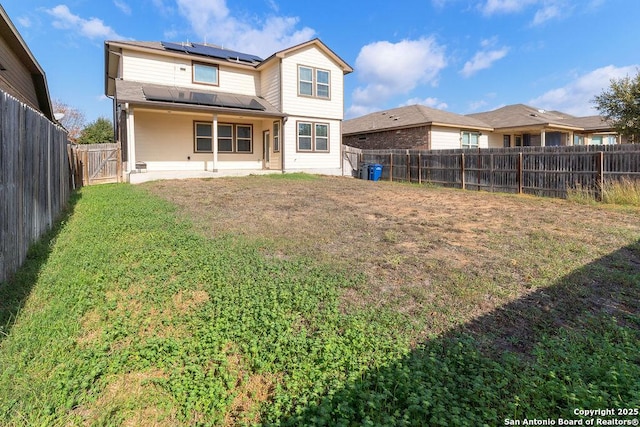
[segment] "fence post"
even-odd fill
[[[518,153],[517,172],[517,173],[518,194],[522,194],[523,192],[523,154],[524,153],[520,152]]]
[[[390,180],[392,183],[393,179],[393,153],[390,153]]]
[[[492,152],[490,155],[490,174],[489,178],[490,182],[490,188],[491,192],[494,192],[494,155]]]
[[[464,153],[465,152],[461,153],[461,185],[463,190],[467,189],[466,188],[465,179],[465,157]]]
[[[595,193],[597,201],[601,201],[603,197],[604,183],[604,152],[600,151],[596,153],[596,172]]]
[[[411,182],[411,163],[409,151],[407,148],[406,153],[407,171],[407,179],[410,184]]]
[[[421,162],[421,153],[418,153],[418,183],[420,184],[422,183]]]

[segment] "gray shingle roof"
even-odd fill
[[[210,93],[231,95],[248,104],[252,101],[257,102],[264,107],[264,111],[259,111],[236,108],[220,107],[157,101],[147,100],[143,91],[144,88],[166,88],[168,86],[123,80],[116,80],[116,97],[119,102],[128,102],[134,104],[140,104],[160,106],[167,109],[178,108],[193,110],[201,110],[214,112],[221,112],[238,113],[244,115],[279,117],[284,117],[282,113],[267,101],[259,97],[227,93],[219,91],[208,91]],[[182,88],[176,87],[177,90],[193,91],[193,88]],[[199,92],[208,92],[205,90],[199,90]]]
[[[364,116],[344,121],[343,124],[343,135],[365,133],[391,129],[411,127],[422,125],[438,125],[456,127],[477,130],[491,130],[492,126],[481,120],[471,117],[457,114],[420,105],[410,105],[412,106],[401,107],[368,114]]]
[[[487,112],[470,114],[466,117],[471,117],[486,122],[496,129],[532,126],[551,126],[555,125],[560,127],[581,128],[575,121],[577,118],[568,114],[557,111],[549,111],[540,109],[522,104],[510,105]]]

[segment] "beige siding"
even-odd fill
[[[298,117],[290,117],[284,127],[285,128],[283,145],[285,162],[285,171],[305,171],[330,174],[340,174],[341,169],[341,160],[340,121],[335,121],[323,120],[322,123],[329,123],[329,145],[330,149],[329,153],[323,152],[312,153],[302,152],[297,152],[297,122],[309,119]]]
[[[503,134],[491,133],[487,135],[488,141],[488,148],[502,148],[503,146]],[[513,136],[511,139],[511,143],[513,144]],[[482,143],[482,139],[480,142]]]
[[[258,92],[260,83],[259,75],[257,71],[219,65],[219,86],[204,85],[192,82],[192,62],[188,60],[169,56],[157,55],[126,50],[123,54],[123,79],[127,80],[208,90],[214,90],[256,96]]]
[[[461,148],[460,135],[460,130],[456,129],[440,127],[433,127],[431,131],[431,149],[437,150],[438,149],[457,149]]]
[[[21,101],[28,104],[37,110],[40,110],[35,87],[31,73],[23,64],[8,46],[4,39],[0,39],[0,63],[6,70],[0,72],[0,88]]]
[[[260,78],[261,82],[261,90],[260,95],[273,106],[279,109],[281,108],[280,79],[280,65],[279,61],[274,61],[274,63],[266,69],[262,70]]]
[[[282,67],[283,81],[282,95],[283,99],[283,111],[288,114],[312,117],[322,117],[330,119],[342,120],[344,112],[343,90],[344,78],[342,70],[327,56],[315,46],[311,46],[305,49],[298,51],[283,59]],[[330,100],[303,96],[298,96],[298,65],[317,68],[330,71]]]
[[[194,121],[213,121],[212,116],[202,115],[189,115],[172,113],[144,111],[137,110],[135,114],[136,150],[136,161],[146,162],[148,170],[209,170],[213,168],[212,163],[213,153],[195,153],[194,148]],[[231,154],[219,153],[217,169],[262,169],[262,122],[241,121],[241,123],[253,125],[253,154]],[[232,119],[220,118],[219,123],[233,123]]]

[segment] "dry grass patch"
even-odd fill
[[[384,182],[375,183],[345,178],[322,177],[311,182],[263,177],[225,179],[153,182],[145,185],[148,190],[176,204],[185,215],[192,219],[203,233],[213,236],[227,233],[238,234],[265,241],[265,255],[281,258],[296,256],[308,257],[342,270],[367,275],[367,285],[344,291],[343,298],[345,308],[372,305],[397,309],[420,322],[427,313],[439,313],[440,320],[427,327],[426,334],[440,333],[453,326],[487,313],[542,286],[552,285],[566,274],[640,238],[639,212],[622,211],[604,207],[580,205],[562,200],[454,190]],[[615,224],[616,233],[610,233],[609,224]]]

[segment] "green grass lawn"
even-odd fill
[[[0,425],[168,425],[505,425],[505,419],[577,419],[573,409],[640,408],[640,314],[637,307],[640,290],[640,244],[633,240],[613,253],[562,276],[551,276],[528,295],[487,314],[416,343],[420,328],[429,322],[424,313],[407,313],[392,306],[363,303],[344,309],[342,295],[367,287],[368,276],[306,256],[267,256],[269,242],[230,231],[207,237],[171,204],[141,188],[128,185],[107,185],[85,188],[75,195],[70,213],[52,233],[33,247],[24,266],[10,282],[0,284]],[[626,303],[614,310],[595,310],[562,327],[544,320],[573,310],[572,306],[556,304],[553,296],[576,292],[576,282],[595,279]],[[504,350],[491,355],[491,343],[510,339],[499,332],[501,319],[519,314],[537,330],[533,340],[514,344],[531,348],[526,355]],[[477,281],[457,270],[461,284]],[[496,332],[473,335],[474,326]]]

